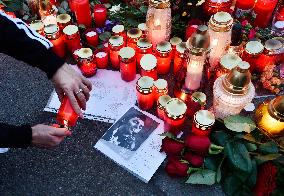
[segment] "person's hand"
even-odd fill
[[[62,101],[64,95],[65,93],[68,97],[76,113],[82,118],[84,117],[80,108],[84,110],[86,109],[86,103],[88,100],[90,96],[90,91],[92,90],[92,86],[91,82],[81,75],[77,73],[74,69],[67,64],[66,63],[60,68],[59,68],[55,74],[52,79],[53,82],[60,101]]]
[[[39,124],[32,127],[32,145],[41,148],[45,148],[50,149],[55,147],[61,143],[66,136],[70,136],[72,134],[71,133],[68,129],[64,128],[58,128],[51,126],[40,124]]]

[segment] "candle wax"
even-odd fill
[[[74,110],[67,96],[64,96],[63,100],[60,107],[58,111],[57,117],[57,121],[60,125],[71,126],[75,126],[76,122],[77,122],[78,116]]]
[[[195,59],[191,58],[187,68],[187,72],[185,81],[185,85],[188,90],[196,90],[201,87],[200,86],[202,78],[203,72],[203,66],[205,59],[205,57],[200,57],[196,56]]]
[[[120,67],[121,77],[124,81],[129,82],[134,80],[136,76],[136,62],[135,60],[129,63],[121,62],[120,63]]]

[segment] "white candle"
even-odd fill
[[[200,89],[200,84],[202,79],[204,62],[206,57],[204,56],[200,56],[192,55],[190,58],[190,60],[187,66],[187,72],[185,82],[185,87],[189,90],[197,90],[199,87]]]

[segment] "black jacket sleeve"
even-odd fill
[[[49,79],[53,76],[60,67],[64,64],[64,60],[57,56],[51,49],[53,45],[47,39],[40,35],[36,32],[28,27],[22,20],[18,19],[14,19],[8,16],[3,12],[0,11],[0,53],[3,53],[25,62],[35,67],[39,68],[46,73]]]

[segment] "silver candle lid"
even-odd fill
[[[168,117],[175,119],[183,118],[185,115],[187,108],[186,104],[181,100],[177,98],[172,98],[171,100],[167,102],[166,107],[166,113]]]
[[[122,48],[121,48],[119,52],[119,56],[121,57],[122,61],[126,61],[135,56],[135,50],[133,48],[129,47],[124,47]]]
[[[143,55],[143,56],[140,61],[141,68],[147,71],[150,71],[154,69],[155,67],[156,69],[157,63],[157,59],[154,55],[150,54],[147,54]]]
[[[115,33],[120,33],[124,31],[124,25],[116,25],[112,28],[112,32]]]
[[[158,108],[163,109],[161,110],[165,110],[166,105],[171,99],[172,98],[168,95],[163,95],[159,97],[158,100]]]
[[[152,45],[148,39],[144,38],[140,38],[137,43],[137,47],[141,49],[148,49],[152,47]]]
[[[141,93],[146,94],[150,94],[152,92],[154,83],[154,79],[150,77],[146,76],[144,76],[140,77],[137,81],[136,86],[137,91],[139,91]]]
[[[122,46],[124,41],[123,42],[123,37],[122,36],[114,35],[116,36],[111,36],[109,40],[109,44],[114,47]]]
[[[146,31],[148,29],[146,23],[140,23],[138,26],[138,28],[142,31]]]
[[[167,89],[168,85],[167,81],[163,79],[159,79],[154,82],[154,86],[159,90],[162,90]]]
[[[170,39],[170,44],[173,46],[175,46],[181,43],[182,41],[182,39],[178,37],[174,37]]]
[[[77,26],[75,25],[70,25],[66,26],[63,30],[63,33],[69,36],[76,34],[79,30]]]
[[[89,48],[83,48],[79,49],[77,52],[76,50],[76,54],[77,54],[79,58],[84,59],[91,59],[93,57],[93,53],[91,49]]]
[[[229,13],[225,12],[218,12],[212,16],[211,17],[209,23],[209,28],[213,30],[213,31],[220,32],[224,32],[229,31],[232,27],[233,23],[233,19],[231,15]]]
[[[207,110],[200,110],[196,112],[194,116],[194,121],[197,127],[202,129],[203,130],[204,130],[214,125],[215,121],[215,117],[213,113]]]
[[[176,47],[176,51],[182,54],[184,54],[186,50],[186,42],[183,42],[179,43]]]
[[[62,24],[66,24],[70,22],[71,22],[71,16],[67,14],[61,14],[57,16],[57,22]]]
[[[166,41],[161,41],[163,42],[158,43],[156,49],[158,52],[162,53],[166,53],[170,52],[172,48],[171,49],[171,44],[170,43]]]
[[[255,55],[262,53],[264,49],[264,46],[260,43],[262,42],[256,41],[250,41],[246,44],[245,49],[245,50],[248,54]]]
[[[29,25],[31,29],[35,30],[36,31],[40,31],[44,29],[44,23],[40,20],[34,20],[36,21],[32,21],[30,25]]]
[[[142,31],[138,28],[133,28],[127,31],[127,36],[130,38],[137,39],[141,37],[142,35]]]
[[[224,68],[228,70],[230,70],[239,65],[239,63],[243,60],[240,57],[234,54],[226,54],[224,55],[223,55],[220,61],[220,63],[222,66]]]

